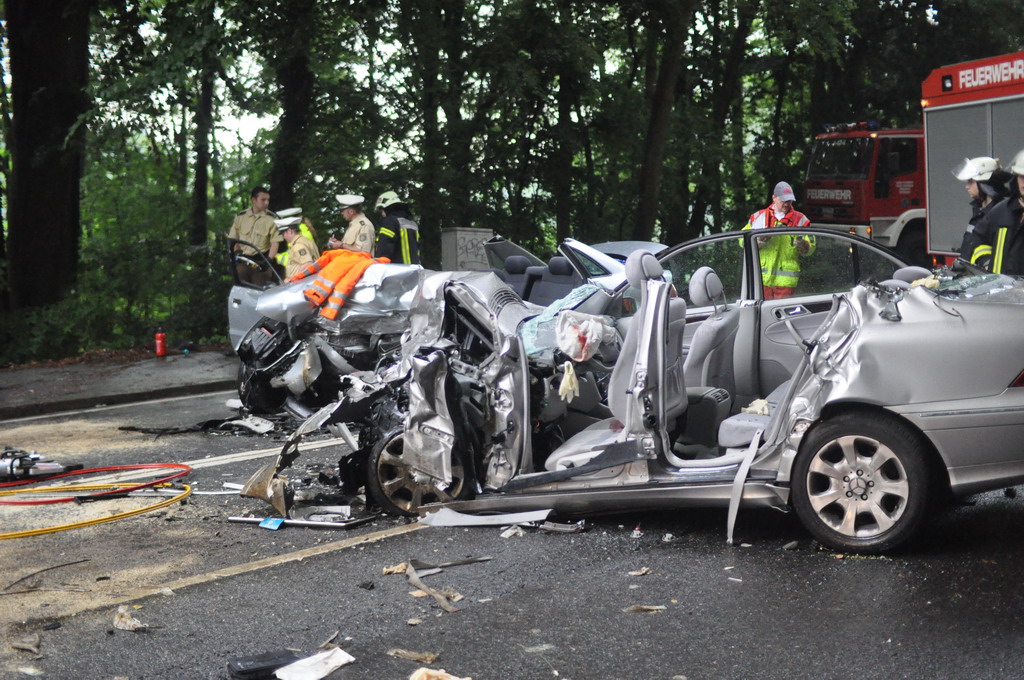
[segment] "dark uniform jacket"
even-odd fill
[[[418,241],[418,225],[412,219],[410,214],[401,208],[391,208],[382,222],[377,232],[377,239],[375,249],[375,256],[389,258],[392,263],[419,264]]]
[[[976,226],[973,233],[978,240],[978,245],[974,248],[971,260],[977,262],[991,254],[991,265],[989,269],[996,273],[1012,274],[1019,275],[1024,274],[1024,233],[1022,233],[1022,217],[1024,217],[1024,205],[1020,203],[1018,191],[1014,190],[1009,197],[992,206]]]

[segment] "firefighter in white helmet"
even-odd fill
[[[979,263],[990,262],[987,266],[992,272],[1016,275],[1024,274],[1024,229],[1021,224],[1024,219],[1024,150],[1021,150],[1007,168],[1012,175],[1008,196],[994,205],[975,227],[973,234],[977,239],[977,244],[973,249],[970,258],[972,262]]]
[[[984,156],[964,160],[952,173],[959,180],[965,182],[965,188],[970,198],[972,214],[965,232],[960,250],[961,257],[983,265],[988,264],[984,249],[976,255],[980,262],[974,259],[976,249],[980,244],[974,232],[976,226],[990,209],[1007,195],[1006,185],[1011,175],[1000,167],[999,160],[991,157]]]
[[[395,191],[386,191],[378,197],[375,208],[383,218],[377,233],[375,252],[376,256],[389,258],[392,263],[411,264],[419,264],[418,239],[418,225],[412,218],[407,205]]]

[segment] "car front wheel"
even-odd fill
[[[925,518],[930,496],[928,467],[923,446],[910,427],[894,418],[876,413],[846,413],[823,422],[808,433],[795,460],[792,477],[792,504],[802,523],[819,542],[835,550],[876,553],[892,550],[909,540]]]
[[[369,457],[367,487],[372,498],[389,514],[415,516],[421,506],[429,503],[446,502],[462,499],[468,496],[469,486],[465,478],[465,468],[460,455],[454,452],[451,468],[451,483],[442,488],[420,474],[415,473],[405,453],[404,431],[402,427],[396,427],[382,437],[373,448]]]

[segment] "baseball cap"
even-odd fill
[[[782,182],[777,183],[773,191],[773,195],[783,201],[795,201],[796,198],[792,188],[787,182],[782,181]]]

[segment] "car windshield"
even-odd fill
[[[1010,304],[1024,304],[1024,280],[1018,277],[999,274],[985,273],[974,275],[964,276],[940,283],[937,292],[941,296],[956,299],[960,301],[987,302]]]
[[[853,138],[819,139],[814,144],[807,175],[807,179],[867,179],[870,164],[871,148],[867,137],[855,137]]]

